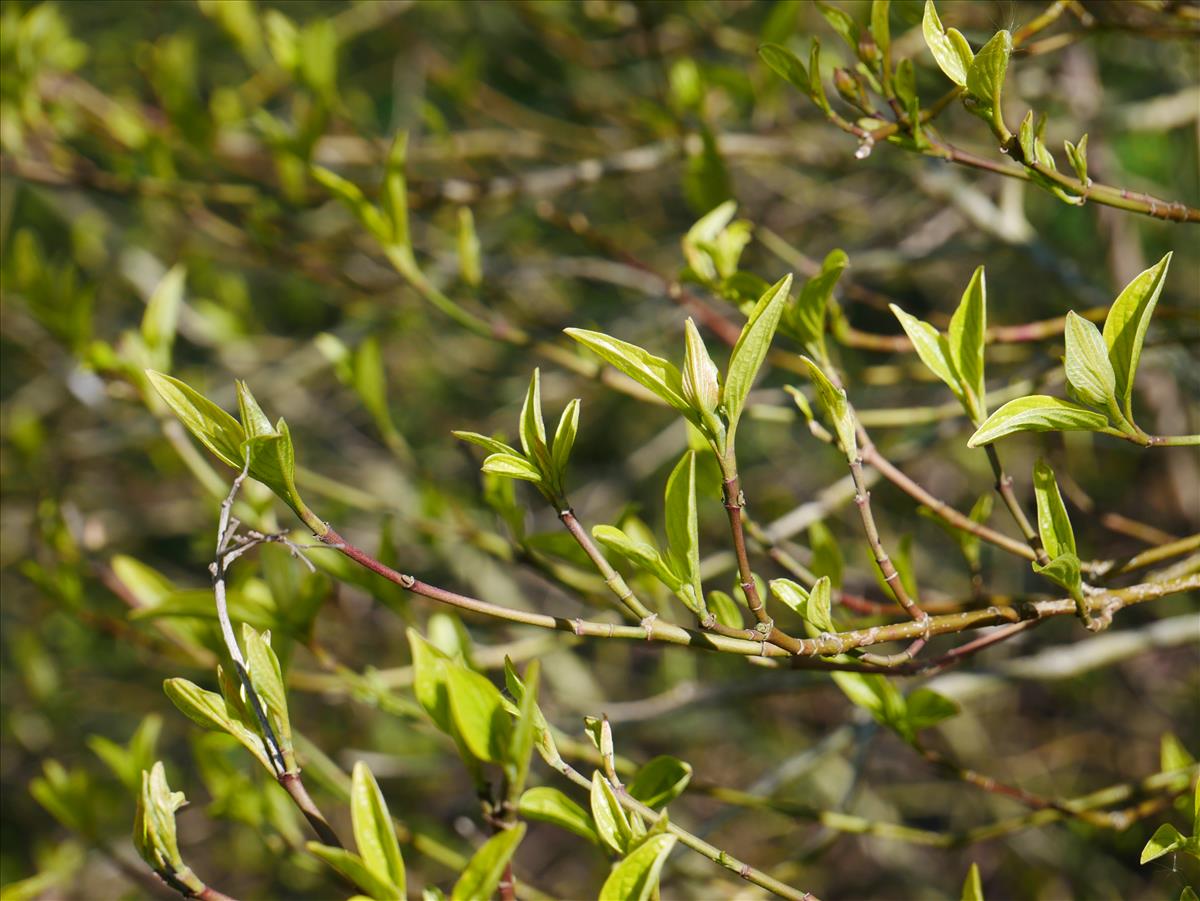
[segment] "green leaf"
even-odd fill
[[[1046,577],[1060,586],[1074,597],[1080,593],[1081,587],[1081,566],[1079,558],[1073,553],[1065,553],[1053,558],[1045,567],[1035,562],[1031,565],[1035,572]]]
[[[539,786],[528,789],[522,794],[518,806],[518,812],[524,818],[550,823],[573,833],[596,844],[601,842],[589,814],[579,805],[559,790],[551,787]]]
[[[832,111],[826,95],[820,73],[820,42],[815,36],[811,43],[809,64],[810,84],[810,95],[815,104],[829,117]]]
[[[812,556],[810,567],[812,573],[818,577],[828,576],[833,588],[841,588],[844,565],[844,559],[836,539],[828,527],[822,521],[815,521],[808,529],[808,538]]]
[[[736,201],[727,200],[719,204],[698,220],[687,232],[681,242],[684,256],[693,272],[706,284],[715,281],[719,275],[716,263],[712,256],[713,247],[733,219],[737,208]]]
[[[788,579],[773,579],[769,584],[772,594],[804,619],[806,624],[811,626],[811,634],[830,633],[836,632],[831,615],[831,603],[830,580],[826,575],[816,581],[811,591]]]
[[[448,668],[451,664],[451,658],[410,627],[407,632],[411,650],[414,675],[413,690],[416,700],[443,733],[453,734],[453,724],[446,682]]]
[[[1185,886],[1182,891],[1180,896],[1179,901],[1200,901],[1200,896],[1198,896],[1195,890],[1190,886]]]
[[[547,477],[552,469],[541,407],[540,386],[540,370],[535,368],[529,385],[520,416],[520,441],[524,450],[526,459],[535,465],[536,469],[543,477]]]
[[[520,823],[493,836],[476,851],[452,890],[451,901],[478,901],[492,896],[502,877],[505,869],[525,834],[527,824]]]
[[[890,0],[872,0],[870,15],[870,32],[882,55],[886,58],[890,45],[890,37],[889,18]]]
[[[482,471],[502,476],[538,483],[542,481],[542,476],[538,469],[529,461],[523,457],[502,453],[493,453],[485,459],[482,465]]]
[[[983,266],[979,266],[975,271],[950,322],[947,338],[950,356],[970,405],[974,407],[972,418],[976,424],[987,416],[985,399],[984,354],[986,319],[986,281]]]
[[[563,410],[554,435],[552,447],[552,460],[556,479],[561,485],[565,480],[566,467],[577,435],[581,400],[576,398],[571,400]]]
[[[592,531],[593,537],[598,541],[636,566],[653,574],[672,591],[678,591],[683,583],[682,578],[674,573],[664,560],[658,550],[647,543],[634,540],[620,529],[606,525],[596,525]]]
[[[1116,399],[1116,376],[1103,338],[1099,330],[1093,323],[1071,311],[1066,315],[1065,332],[1065,355],[1064,366],[1068,384],[1078,398],[1085,402],[1101,408],[1108,407]]]
[[[817,6],[822,15],[833,29],[847,44],[852,54],[859,55],[859,29],[853,18],[843,10],[837,7],[818,1]]]
[[[917,689],[906,696],[905,701],[908,723],[914,733],[958,714],[960,709],[954,701],[930,689]]]
[[[678,369],[667,360],[653,355],[641,348],[602,333],[568,327],[564,332],[625,374],[650,390],[675,409],[690,413],[691,406],[683,395],[682,378]]]
[[[167,782],[163,762],[154,762],[150,771],[143,771],[134,825],[134,843],[141,857],[157,872],[175,873],[185,868],[178,848],[175,812],[187,804],[184,792],[171,792]]]
[[[830,675],[838,686],[853,704],[866,710],[878,722],[896,730],[907,740],[911,738],[905,701],[893,683],[881,675],[847,672],[835,672]]]
[[[395,830],[386,802],[372,773],[364,762],[357,761],[352,772],[350,806],[356,846],[364,864],[373,874],[390,883],[396,896],[402,898],[406,896],[406,877],[405,868]]]
[[[660,810],[681,794],[691,780],[693,770],[690,764],[671,756],[663,755],[654,758],[639,768],[633,779],[627,787],[629,794],[655,810]]]
[[[926,0],[922,24],[922,29],[925,41],[939,67],[947,77],[959,86],[967,87],[967,75],[974,57],[969,45],[957,29],[952,28],[947,31],[942,24],[932,0]]]
[[[451,434],[460,439],[484,448],[491,453],[521,458],[521,454],[518,450],[499,440],[475,432],[455,430]]]
[[[1087,153],[1088,134],[1084,133],[1077,145],[1068,140],[1064,140],[1064,149],[1079,181],[1085,185],[1089,185]]]
[[[391,226],[390,239],[392,244],[406,250],[411,251],[411,244],[408,220],[408,205],[406,175],[408,132],[400,129],[395,135],[388,151],[385,168],[382,195],[382,207]],[[462,254],[461,210],[460,213],[460,266],[463,265]]]
[[[458,222],[457,245],[460,275],[464,282],[473,287],[478,287],[482,281],[480,243],[475,228],[473,215],[470,207],[460,207],[458,211]]]
[[[553,766],[557,764],[561,759],[548,724],[540,709],[535,703],[532,710],[533,718],[538,731],[537,746],[540,754],[546,762]],[[524,699],[525,687],[512,664],[511,660],[506,657],[504,666],[505,680],[506,687],[521,709],[524,705]]]
[[[158,393],[190,432],[213,453],[229,466],[240,470],[244,464],[242,445],[246,437],[242,426],[228,413],[180,380],[153,370],[146,370],[147,377]]]
[[[305,845],[308,851],[325,862],[377,901],[397,901],[403,897],[391,883],[377,875],[368,867],[360,856],[342,848],[325,845],[311,840]]]
[[[684,396],[705,422],[705,414],[715,411],[720,401],[720,384],[719,373],[693,320],[689,317],[685,323],[685,360],[682,375],[682,388]]]
[[[511,722],[505,712],[500,692],[485,676],[453,663],[446,665],[446,684],[453,721],[467,748],[477,759],[498,764],[504,760],[511,732]]]
[[[682,580],[693,587],[697,598],[702,598],[699,571],[700,562],[695,476],[695,451],[688,451],[682,457],[668,478],[665,494],[665,513],[669,563],[672,570]]]
[[[849,264],[848,258],[844,251],[836,248],[825,257],[820,272],[805,283],[795,304],[788,307],[784,321],[809,351],[822,359],[826,356],[824,338],[827,309],[835,287]]]
[[[541,733],[541,726],[538,721],[537,697],[540,677],[540,662],[534,659],[526,669],[523,692],[519,702],[518,717],[507,749],[506,762],[506,774],[508,778],[508,800],[515,803],[524,791],[535,741]]]
[[[289,505],[306,524],[312,524],[314,518],[301,497],[295,484],[294,448],[286,422],[282,417],[276,422],[272,434],[247,439],[250,458],[250,475],[267,486],[282,500]]]
[[[770,69],[807,95],[811,95],[811,88],[810,77],[803,64],[796,55],[786,48],[778,44],[770,43],[765,43],[758,48],[758,55]]]
[[[1168,823],[1159,826],[1142,850],[1140,861],[1143,865],[1183,846],[1187,839],[1172,825]]]
[[[1160,772],[1166,772],[1187,768],[1195,763],[1195,758],[1175,735],[1169,732],[1163,734],[1160,741]]]
[[[353,369],[353,384],[356,392],[381,432],[390,432],[394,427],[391,421],[387,397],[386,376],[379,340],[374,336],[369,336],[360,343],[355,351]]]
[[[721,397],[731,434],[735,429],[751,387],[768,350],[788,298],[792,277],[790,273],[765,292],[754,307],[732,351]]]
[[[966,79],[966,87],[968,92],[984,104],[995,116],[999,112],[1008,63],[1013,47],[1011,33],[1006,30],[1001,30],[994,35],[980,50],[970,64]]]
[[[155,354],[155,358],[162,366],[169,366],[171,358],[171,349],[174,342],[179,314],[182,305],[186,268],[181,264],[176,264],[166,273],[153,290],[141,322],[141,334],[147,348]]]
[[[1062,399],[1045,395],[1032,395],[1010,401],[994,412],[976,431],[967,442],[968,447],[975,448],[991,443],[1007,435],[1022,431],[1098,431],[1108,427],[1107,417],[1088,408]]]
[[[739,629],[744,628],[744,621],[742,616],[741,609],[731,596],[724,591],[714,590],[707,593],[707,607],[715,616],[719,623],[730,628]]]
[[[979,869],[977,864],[973,862],[970,867],[961,892],[961,901],[985,901],[983,893],[981,877]]]
[[[594,771],[590,795],[591,813],[598,834],[605,845],[618,854],[625,854],[633,837],[632,828],[610,785],[598,771]]]
[[[659,880],[662,868],[677,839],[673,834],[661,833],[649,837],[635,850],[615,866],[599,892],[599,901],[647,901],[653,896]]]
[[[1134,278],[1123,290],[1109,310],[1103,329],[1103,335],[1115,374],[1116,394],[1128,419],[1132,421],[1132,392],[1146,332],[1163,286],[1172,255],[1168,253],[1154,266],[1147,269]]]
[[[818,364],[804,355],[802,359],[808,370],[809,376],[814,386],[817,398],[827,420],[834,428],[839,440],[840,445],[848,460],[852,462],[858,458],[855,424],[844,390],[835,386],[825,374]]]
[[[310,171],[314,179],[336,197],[382,245],[392,245],[394,236],[393,225],[383,215],[365,196],[358,186],[328,169],[320,166],[313,166]]]
[[[206,729],[230,734],[248,749],[268,771],[274,772],[262,738],[244,725],[236,714],[230,710],[223,696],[202,689],[188,680],[181,678],[172,678],[164,681],[163,686],[165,692],[177,709],[194,722]]]
[[[1052,469],[1041,458],[1035,464],[1033,478],[1037,510],[1038,527],[1043,546],[1050,557],[1055,558],[1063,554],[1077,554],[1073,530]]]
[[[247,439],[251,439],[271,436],[278,434],[254,397],[247,384],[242,380],[235,380],[235,387],[238,399],[240,420]]]
[[[285,688],[279,661],[273,650],[261,634],[246,624],[242,624],[243,640],[246,650],[246,659],[252,686],[263,702],[272,718],[272,725],[281,744],[290,751],[292,736]]]
[[[899,321],[918,355],[927,368],[946,384],[959,399],[964,397],[962,385],[950,356],[948,343],[933,326],[909,314],[895,304],[889,304],[890,308]]]

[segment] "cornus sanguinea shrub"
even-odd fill
[[[1047,115],[1014,119],[1017,70],[1099,31],[1195,36],[1195,7],[1165,3],[1123,19],[1068,1],[1037,8],[1014,30],[952,25],[966,5],[818,4],[801,17],[826,23],[844,43],[822,63],[820,37],[794,35],[799,6],[775,3],[752,35],[724,3],[696,6],[740,53],[737,69],[680,57],[666,67],[666,111],[693,130],[678,142],[692,224],[671,232],[673,278],[637,257],[633,242],[548,199],[566,186],[662,166],[663,145],[492,181],[408,181],[437,151],[399,130],[385,143],[348,136],[370,95],[339,92],[338,47],[404,13],[449,22],[462,11],[378,2],[298,24],[294,11],[229,2],[199,5],[253,75],[198,104],[194,45],[177,35],[145,50],[160,116],[75,75],[84,53],[52,6],[5,9],[6,48],[5,167],[26,183],[139,197],[151,226],[165,196],[231,259],[160,266],[148,252],[123,255],[124,278],[145,288],[139,323],[110,345],[93,327],[105,250],[76,233],[76,262],[55,263],[29,228],[6,239],[6,288],[23,298],[16,345],[61,348],[66,389],[132,442],[149,430],[154,473],[187,475],[188,512],[155,529],[139,557],[104,547],[133,527],[83,516],[32,463],[42,497],[29,516],[41,544],[22,572],[90,637],[58,641],[61,654],[100,637],[138,651],[111,667],[144,717],[126,742],[95,732],[86,742],[113,777],[45,755],[31,795],[73,838],[42,852],[37,874],[8,885],[3,898],[119,896],[124,891],[86,869],[91,854],[113,862],[137,890],[195,897],[514,898],[1158,897],[1190,898],[1200,844],[1195,725],[1175,715],[1196,699],[1200,534],[1178,534],[1197,498],[1161,500],[1163,482],[1197,492],[1195,255],[1169,243],[1200,211],[1099,180],[1086,135],[1051,151]],[[935,278],[921,291],[855,282],[856,253],[833,248],[811,261],[732,194],[728,160],[740,145],[717,121],[752,70],[766,120],[799,96],[812,106],[847,165],[871,167],[895,148],[957,166],[903,170],[977,234],[963,279]],[[1014,246],[1049,256],[1013,193],[996,200],[965,182],[940,182],[961,165],[1034,189],[1055,218],[1102,214],[1115,243],[1134,222],[1175,231],[1148,260],[1066,307],[1036,277],[988,279]],[[483,231],[495,200],[534,197],[532,219],[592,248],[573,272],[646,290],[619,314],[532,299],[500,315],[497,296],[549,276],[504,273],[500,258],[531,255],[526,234]],[[338,325],[264,299],[265,318],[304,317],[302,342],[268,338],[254,294],[212,271],[248,257],[363,296]],[[625,44],[575,43],[573,9],[462,5],[487,20],[517,10],[553,46],[620,60]],[[633,15],[657,58],[673,46],[672,7],[582,4],[618,31]],[[49,710],[62,676],[36,633],[13,644],[25,686]],[[586,136],[484,91],[483,107],[570,148]],[[47,456],[34,402],[18,392],[7,413],[14,453]],[[46,747],[49,714],[17,710],[9,728],[22,750]],[[993,153],[965,151],[943,136],[957,107]],[[391,296],[399,289],[415,341],[393,354]],[[891,236],[906,254],[946,255],[932,232]],[[1147,657],[1118,690],[1096,674]],[[132,859],[108,814],[132,820]],[[89,603],[96,591],[122,599],[125,615]],[[995,698],[1027,684],[1026,711]],[[189,720],[160,742],[171,706]],[[432,130],[451,128],[431,102],[422,115]],[[457,204],[448,222],[426,210],[437,199]],[[269,98],[287,89],[293,105],[285,119]],[[206,813],[182,814],[189,796],[208,800]],[[444,88],[467,92],[465,69]],[[236,843],[211,824],[237,824]]]

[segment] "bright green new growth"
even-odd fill
[[[1064,367],[1069,391],[1080,403],[1043,395],[1024,397],[1008,402],[981,424],[967,443],[976,448],[1018,431],[1100,431],[1141,444],[1155,443],[1133,422],[1132,392],[1144,340],[1172,256],[1168,253],[1159,263],[1138,275],[1126,286],[1108,311],[1102,335],[1093,324],[1071,311],[1067,315],[1064,332],[1066,348]],[[916,336],[913,343],[925,359]],[[1181,443],[1192,443],[1191,435]]]

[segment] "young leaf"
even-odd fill
[[[758,48],[758,54],[765,64],[778,75],[802,91],[807,95],[811,95],[810,77],[803,64],[791,51],[784,47],[773,43],[766,43]]]
[[[620,529],[606,525],[596,525],[592,531],[593,537],[611,550],[617,553],[636,566],[654,574],[660,581],[673,591],[678,591],[684,580],[670,569],[657,549],[647,543],[634,540]]]
[[[663,865],[676,842],[676,836],[666,833],[661,833],[649,837],[623,860],[616,865],[600,890],[599,901],[648,901],[653,895],[658,883]]]
[[[1045,550],[1052,559],[1064,554],[1076,554],[1076,545],[1072,527],[1059,490],[1053,471],[1044,461],[1039,459],[1034,466],[1034,487],[1037,510],[1038,529]]]
[[[653,355],[641,348],[602,333],[568,327],[564,332],[624,373],[650,390],[675,409],[690,413],[691,406],[683,395],[682,378],[678,369],[667,360]]]
[[[890,45],[889,13],[890,5],[890,0],[872,0],[870,15],[870,30],[872,38],[883,56],[887,57]]]
[[[909,725],[914,733],[958,714],[959,706],[952,700],[930,689],[916,689],[905,698],[906,713]]]
[[[795,304],[789,307],[785,315],[785,322],[809,351],[822,360],[825,356],[824,334],[827,309],[834,289],[849,263],[848,258],[844,251],[836,248],[825,257],[820,272],[805,283]]]
[[[889,304],[890,308],[899,321],[922,362],[953,391],[956,397],[963,398],[963,388],[948,350],[948,344],[933,326],[909,314],[895,304]]]
[[[685,322],[685,361],[682,376],[682,388],[684,396],[696,411],[702,415],[714,411],[720,402],[720,390],[719,373],[707,350],[704,341],[690,316]]]
[[[590,796],[592,818],[603,844],[619,855],[625,853],[633,836],[633,830],[610,785],[598,771],[594,771]]]
[[[984,353],[986,318],[986,280],[983,266],[979,266],[975,271],[951,320],[947,337],[951,359],[969,400],[965,402],[975,408],[971,411],[973,421],[977,423],[986,417],[984,365]]]
[[[1080,603],[1079,597],[1081,590],[1081,568],[1080,561],[1077,555],[1073,553],[1065,553],[1053,558],[1049,563],[1044,566],[1036,562],[1031,564],[1034,571],[1056,583],[1065,590]]]
[[[663,755],[654,758],[640,768],[627,788],[631,795],[653,809],[660,810],[681,794],[690,781],[693,770],[690,764],[671,756]]]
[[[413,691],[417,701],[442,732],[453,735],[453,724],[446,684],[446,672],[452,661],[447,655],[429,642],[414,629],[408,628],[407,633],[411,650],[414,675]]]
[[[174,342],[179,314],[182,304],[186,268],[181,264],[176,264],[164,276],[153,290],[141,322],[141,335],[146,345],[155,355],[155,359],[165,366],[169,366],[171,348]]]
[[[230,734],[251,752],[268,771],[274,772],[262,738],[250,730],[229,710],[225,700],[218,694],[204,690],[182,677],[164,680],[163,689],[177,709],[198,725],[206,729]]]
[[[806,356],[801,358],[806,366],[817,395],[817,399],[828,421],[833,425],[843,451],[851,462],[856,461],[858,454],[854,418],[850,410],[844,389],[835,387],[817,364]]]
[[[475,228],[473,215],[470,207],[460,207],[458,211],[458,236],[457,245],[460,275],[465,283],[473,287],[478,287],[482,280],[480,257],[480,244]]]
[[[815,36],[811,43],[809,64],[810,88],[810,96],[814,103],[829,117],[832,111],[824,89],[820,74],[820,42]]]
[[[365,866],[374,874],[390,883],[397,897],[403,898],[406,894],[406,879],[405,868],[395,830],[386,802],[371,771],[363,761],[357,761],[352,772],[350,804],[356,846]]]
[[[213,453],[229,466],[240,470],[243,466],[242,444],[246,437],[242,426],[229,414],[180,380],[153,370],[146,370],[147,377],[158,393],[190,432]]]
[[[542,475],[534,465],[523,457],[511,455],[506,453],[493,453],[485,459],[482,465],[483,472],[539,483],[542,481]]]
[[[830,581],[828,577],[822,577],[814,585],[811,591],[788,579],[776,579],[769,583],[772,594],[804,619],[806,624],[811,627],[811,634],[832,633],[836,631],[832,623],[830,603]]]
[[[1066,315],[1065,334],[1065,373],[1069,385],[1080,399],[1096,407],[1105,408],[1116,401],[1116,376],[1103,338],[1098,328],[1091,322],[1071,311]]]
[[[682,240],[682,249],[689,266],[706,285],[718,278],[719,273],[711,251],[712,247],[729,225],[736,213],[736,201],[726,200],[715,207],[699,219],[687,232]]]
[[[993,120],[1000,116],[1002,92],[1005,80],[1008,63],[1013,48],[1011,33],[1006,30],[1001,30],[994,35],[981,49],[971,62],[967,74],[966,87],[968,92],[984,104]],[[998,124],[1003,125],[1002,119],[998,119]]]
[[[983,893],[980,872],[977,863],[972,862],[962,888],[961,897],[961,901],[985,901]]]
[[[370,898],[380,901],[399,901],[403,896],[397,892],[397,888],[371,870],[360,856],[344,849],[310,841],[305,846],[308,851],[322,860],[368,894]]]
[[[563,410],[554,435],[552,447],[552,461],[556,479],[560,484],[564,483],[566,467],[577,435],[581,400],[577,398],[571,400]]]
[[[511,722],[505,712],[500,692],[485,676],[451,662],[446,667],[446,684],[453,721],[467,748],[477,759],[498,764],[504,760],[511,731]]]
[[[522,454],[519,451],[503,442],[493,438],[472,432],[456,430],[451,432],[455,437],[481,447],[493,454],[497,454],[521,458]]]
[[[906,739],[911,738],[908,723],[905,700],[893,683],[880,675],[848,672],[835,672],[830,675],[838,686],[852,703],[866,710],[878,722],[896,730]]]
[[[790,273],[765,292],[754,307],[732,351],[721,398],[731,434],[735,429],[749,391],[768,350],[788,298],[792,277]]]
[[[290,749],[291,731],[286,693],[279,661],[273,650],[261,634],[247,624],[243,624],[243,641],[245,645],[247,665],[254,690],[259,695],[271,716],[272,725],[281,744]]]
[[[1187,840],[1173,825],[1166,823],[1158,828],[1144,847],[1141,854],[1140,861],[1143,865],[1176,850],[1184,845]]]
[[[511,802],[516,802],[524,791],[535,741],[541,731],[538,721],[537,697],[540,674],[540,662],[533,659],[526,671],[522,696],[519,702],[518,716],[507,751],[506,760],[506,774],[508,778],[508,797]]]
[[[668,553],[671,569],[687,584],[692,586],[698,599],[702,597],[700,584],[699,561],[698,513],[696,500],[695,469],[696,451],[687,451],[668,477],[665,494],[665,512]]]
[[[1127,418],[1132,421],[1132,391],[1146,332],[1162,288],[1172,255],[1168,253],[1158,263],[1139,274],[1124,289],[1109,310],[1103,329],[1103,335],[1114,371],[1117,397]]]
[[[740,608],[730,595],[722,591],[714,590],[707,593],[707,609],[714,614],[719,623],[730,628],[739,629],[744,628],[744,622]]]
[[[817,6],[819,11],[833,29],[847,44],[851,52],[856,55],[859,53],[859,29],[853,18],[842,9],[818,1]]]
[[[532,715],[537,731],[537,749],[545,761],[553,766],[561,759],[548,724],[540,709],[535,703],[532,709]],[[506,656],[504,668],[506,687],[509,693],[516,701],[519,707],[523,709],[525,688],[512,663]]]
[[[314,179],[336,197],[381,244],[388,245],[393,243],[394,237],[393,224],[384,218],[383,214],[365,196],[358,186],[330,170],[320,166],[311,166],[311,173]]]
[[[841,588],[844,568],[844,559],[839,545],[831,530],[822,521],[815,521],[808,529],[808,538],[812,556],[810,570],[818,577],[827,576],[833,588]]]
[[[1107,417],[1088,408],[1059,398],[1045,395],[1032,395],[1010,401],[994,412],[976,431],[967,442],[968,447],[975,448],[991,443],[1009,434],[1022,431],[1098,431],[1108,427]]]
[[[547,822],[569,831],[596,844],[600,844],[600,838],[595,829],[590,815],[579,805],[558,789],[545,786],[538,786],[527,790],[522,794],[518,806],[518,812],[524,818]]]
[[[156,761],[150,771],[143,771],[135,816],[134,834],[133,839],[140,856],[157,872],[174,873],[185,868],[178,848],[175,813],[187,803],[184,793],[171,791],[167,782],[163,762]]]
[[[549,451],[546,441],[546,434],[541,407],[540,384],[540,370],[535,368],[529,385],[520,416],[520,441],[527,460],[534,464],[538,471],[546,475],[551,470]]]
[[[1088,176],[1087,151],[1088,135],[1084,133],[1077,145],[1068,140],[1064,140],[1064,148],[1077,177],[1083,185],[1091,184]]]
[[[947,31],[942,24],[932,0],[926,0],[922,24],[923,36],[936,62],[946,76],[959,86],[966,87],[968,71],[973,60],[973,53],[965,39],[958,30],[952,28]]]
[[[382,207],[391,225],[390,239],[392,244],[400,248],[411,249],[411,243],[409,234],[406,174],[408,131],[400,130],[395,135],[388,151],[385,168],[382,195]],[[460,266],[462,265],[461,250],[461,231],[460,234]]]
[[[526,831],[526,823],[517,823],[514,827],[492,836],[475,852],[450,893],[450,901],[476,901],[492,896],[504,873],[504,869],[512,858]]]

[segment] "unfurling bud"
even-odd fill
[[[715,410],[720,400],[719,374],[716,366],[711,359],[702,338],[692,320],[688,318],[685,325],[686,347],[683,374],[683,395],[699,412],[711,412]]]

